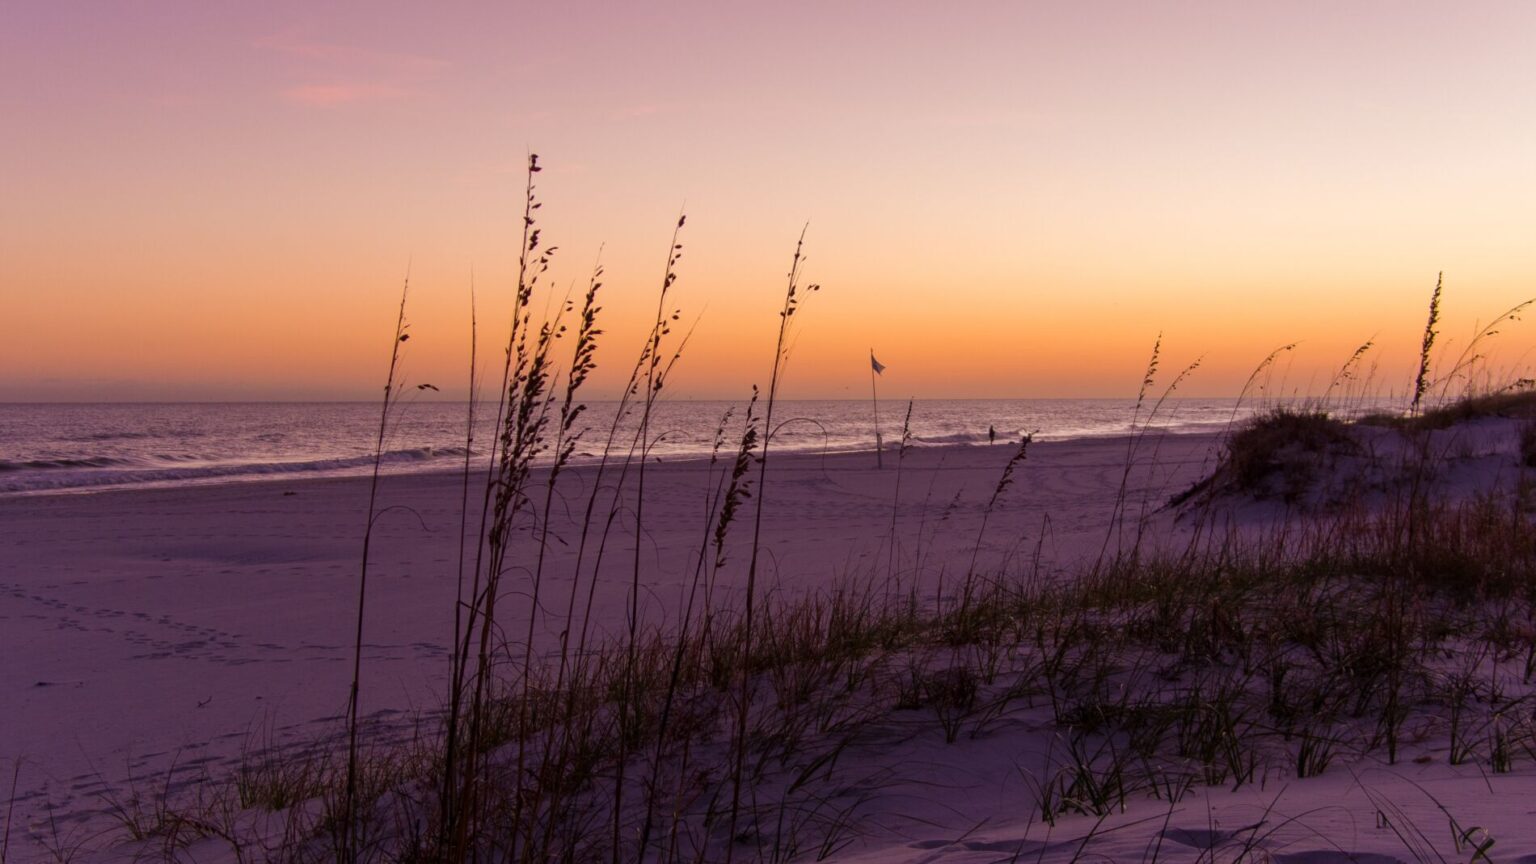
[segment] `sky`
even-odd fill
[[[1430,292],[1444,270],[1443,364],[1465,347],[1477,326],[1536,293],[1536,7],[1526,2],[592,3],[141,3],[11,0],[0,6],[0,401],[369,399],[381,391],[401,284],[410,276],[408,376],[459,398],[467,391],[471,283],[486,346],[504,339],[516,271],[526,154],[538,152],[543,237],[560,248],[539,308],[582,286],[602,250],[605,328],[592,395],[615,393],[653,313],[673,224],[687,213],[674,305],[694,334],[670,387],[677,398],[739,397],[767,379],[785,276],[797,236],[806,228],[805,280],[823,285],[797,315],[787,397],[860,399],[869,392],[869,349],[884,362],[883,397],[978,398],[1133,396],[1160,333],[1165,374],[1200,359],[1183,395],[1234,395],[1271,349],[1296,342],[1267,379],[1273,391],[1320,392],[1357,346],[1372,339],[1373,389],[1408,389]],[[1491,379],[1529,376],[1535,325],[1518,322],[1487,343]]]

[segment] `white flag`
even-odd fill
[[[883,373],[883,372],[886,367],[877,360],[871,350],[870,358],[873,371],[877,374]]]

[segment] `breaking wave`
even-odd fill
[[[363,454],[357,456],[303,461],[211,462],[185,456],[159,456],[134,459],[100,456],[12,461],[0,460],[0,493],[154,483],[171,483],[223,478],[236,479],[274,475],[331,472],[340,473],[373,466],[374,454]],[[464,457],[465,449],[424,447],[389,451],[382,454],[381,465],[392,468],[426,465]]]

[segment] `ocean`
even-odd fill
[[[260,403],[0,404],[0,495],[249,481],[277,475],[338,476],[371,472],[380,419],[377,403]],[[1038,440],[1120,435],[1131,429],[1135,402],[1126,399],[1026,399],[1018,400],[919,400],[912,405],[909,442],[914,446],[986,443],[990,426],[1001,443],[1034,431]],[[389,419],[383,463],[388,472],[450,470],[463,462],[467,413],[465,402],[414,402],[400,403]],[[874,420],[870,401],[781,401],[775,406],[773,451],[853,451],[874,449]],[[739,440],[744,402],[674,400],[658,404],[653,417],[651,455],[665,460],[709,455],[724,412],[733,411],[726,428],[731,441]],[[1225,428],[1235,416],[1233,399],[1168,399],[1151,425],[1182,433]],[[618,404],[592,402],[576,427],[586,430],[574,453],[577,462],[599,457]],[[881,401],[880,426],[887,448],[899,441],[907,402]],[[474,450],[491,442],[491,405],[481,405]]]

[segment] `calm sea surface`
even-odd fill
[[[71,490],[81,491],[150,484],[161,486],[260,479],[274,474],[329,475],[361,474],[371,470],[379,422],[379,406],[367,403],[162,403],[158,404],[0,404],[0,494]],[[1034,400],[925,400],[913,404],[910,437],[914,446],[986,443],[988,427],[995,427],[999,441],[1015,440],[1024,432],[1038,430],[1038,440],[1123,434],[1132,426],[1133,400],[1038,399]],[[464,458],[466,419],[465,403],[403,403],[391,417],[385,442],[384,466],[391,472],[451,469]],[[869,401],[784,401],[775,407],[774,451],[845,451],[874,448],[872,407]],[[653,455],[668,458],[709,455],[724,412],[733,411],[726,428],[731,439],[739,439],[744,405],[712,401],[675,401],[659,404],[652,421]],[[1166,402],[1152,424],[1178,432],[1225,428],[1235,413],[1232,400],[1177,399]],[[593,402],[577,426],[587,429],[575,452],[580,461],[599,456],[618,405]],[[880,402],[880,423],[887,447],[899,439],[906,402]],[[492,440],[488,416],[477,423],[475,450]],[[481,406],[488,415],[496,406]]]

